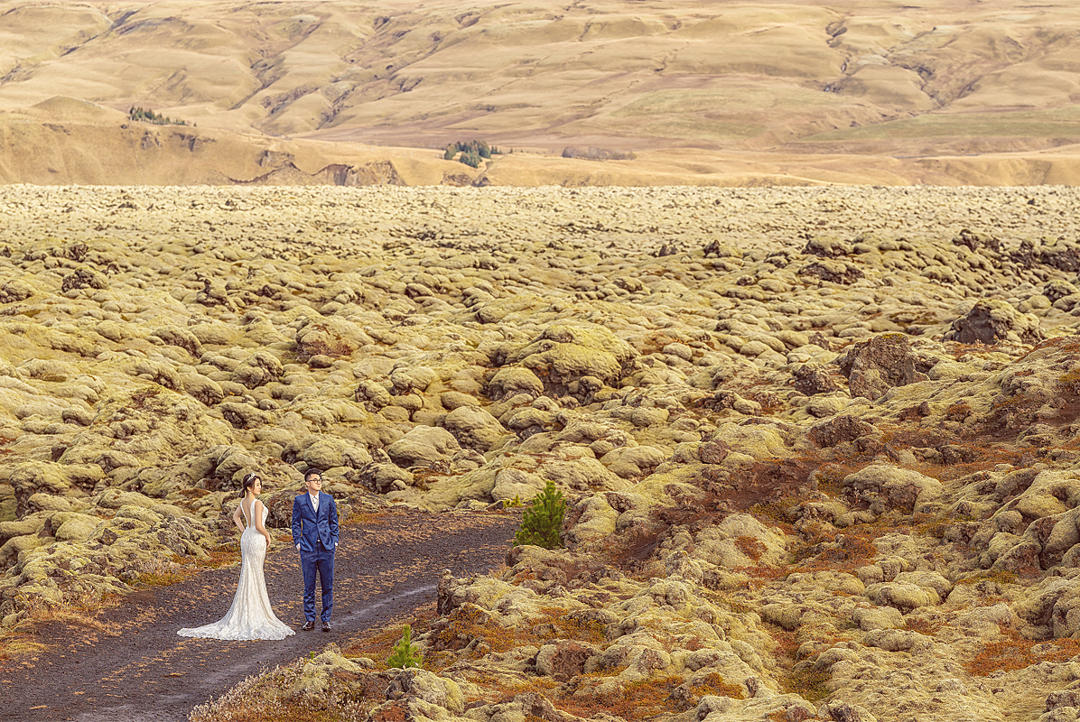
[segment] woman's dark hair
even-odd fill
[[[253,486],[256,480],[261,478],[255,473],[248,473],[243,479],[242,495],[246,495],[249,488]]]

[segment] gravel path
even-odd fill
[[[214,621],[227,611],[235,588],[239,565],[208,571],[176,585],[134,593],[102,616],[109,633],[58,625],[42,631],[42,637],[52,648],[33,660],[0,662],[0,720],[78,720],[83,721],[184,720],[192,707],[218,695],[246,677],[383,624],[434,599],[440,571],[449,567],[457,576],[485,572],[501,564],[520,518],[509,513],[434,514],[394,509],[361,526],[343,525],[335,563],[335,606],[332,632],[302,632],[302,585],[297,554],[286,545],[277,543],[267,557],[265,569],[271,600],[278,616],[298,632],[283,641],[230,642],[180,638],[175,630]]]

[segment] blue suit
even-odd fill
[[[299,545],[300,557],[304,583],[303,609],[306,622],[315,620],[315,585],[316,575],[320,577],[322,596],[321,622],[329,622],[333,605],[333,580],[334,552],[339,538],[338,513],[332,496],[321,491],[318,496],[319,502],[317,515],[312,504],[309,493],[305,492],[294,498],[291,527],[294,546]]]

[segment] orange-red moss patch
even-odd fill
[[[1044,641],[1026,639],[1014,630],[1001,626],[1001,632],[1004,638],[994,642],[987,643],[974,658],[967,662],[965,666],[971,675],[984,677],[996,672],[1007,672],[1022,669],[1041,662],[1062,662],[1072,658],[1080,653],[1080,640],[1067,638]]]

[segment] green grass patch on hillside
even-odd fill
[[[723,138],[751,138],[767,131],[769,116],[773,113],[797,113],[809,107],[834,104],[837,98],[815,91],[798,89],[779,95],[773,90],[751,87],[731,87],[733,88],[673,89],[645,93],[612,113],[611,117],[624,120],[633,119],[639,131],[646,134],[694,139]],[[769,108],[768,114],[746,108]]]
[[[996,113],[958,114],[934,113],[867,126],[829,131],[806,137],[805,141],[839,141],[942,137],[991,137],[1006,136],[1047,138],[1052,137],[1080,137],[1080,105],[1048,110],[1013,111]]]

